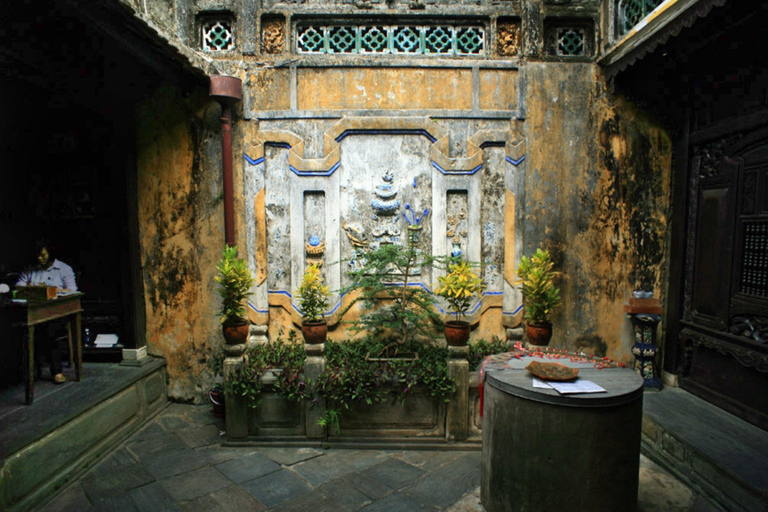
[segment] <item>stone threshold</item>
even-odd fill
[[[0,408],[2,415],[0,451],[0,510],[14,511],[29,510],[55,493],[62,486],[79,476],[107,453],[167,406],[165,363],[164,359],[157,359],[144,366],[130,367],[106,363],[85,364],[83,380],[56,387],[40,382],[40,392],[32,405],[27,406],[10,394]]]
[[[702,399],[679,388],[668,387],[660,392],[647,392],[644,397],[644,411],[642,435],[642,450],[644,454],[667,469],[695,491],[705,496],[725,510],[750,512],[768,509],[768,432],[748,423]]]

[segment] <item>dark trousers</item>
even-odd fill
[[[63,336],[66,336],[66,326],[57,322],[51,322],[42,326],[38,326],[35,331],[35,349],[38,363],[42,366],[46,361],[50,366],[50,371],[52,377],[62,372],[62,353],[59,340],[62,336],[62,328],[63,330]]]

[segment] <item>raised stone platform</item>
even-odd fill
[[[67,482],[78,476],[101,456],[138,429],[144,423],[167,406],[165,360],[156,359],[142,367],[131,367],[108,363],[85,364],[83,381],[54,386],[51,382],[42,381],[36,382],[36,400],[30,407],[23,404],[23,386],[6,389],[0,395],[0,510],[28,510],[54,493]]]
[[[768,433],[679,388],[666,388],[658,393],[646,393],[644,399],[644,413],[642,443],[642,452],[668,469],[677,477],[697,492],[729,511],[768,511]]]

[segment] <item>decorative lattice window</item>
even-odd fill
[[[202,46],[205,51],[216,52],[226,51],[234,49],[235,44],[234,33],[232,29],[232,22],[229,20],[219,19],[217,20],[207,20],[203,22],[201,26],[202,34]]]
[[[665,0],[619,0],[617,7],[617,21],[618,35],[621,36],[627,33]]]
[[[381,54],[434,55],[483,55],[485,51],[485,28],[477,26],[430,25],[426,26],[404,25],[344,25],[322,26],[304,24],[297,28],[297,52],[308,54]]]
[[[585,41],[586,37],[584,29],[574,28],[562,28],[557,30],[556,54],[560,56],[580,56],[585,55]]]
[[[744,229],[742,265],[740,292],[750,295],[761,297],[768,297],[768,222],[744,222]]]

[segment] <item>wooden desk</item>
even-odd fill
[[[12,302],[12,309],[22,314],[16,316],[13,323],[14,327],[24,328],[24,372],[26,405],[30,405],[34,399],[34,379],[35,373],[34,340],[35,326],[59,319],[67,318],[67,331],[69,342],[72,347],[73,322],[76,343],[74,345],[75,353],[75,370],[76,380],[80,381],[82,377],[81,302],[82,293],[75,293],[70,295],[58,297],[54,299],[43,301],[29,301],[25,303]]]

